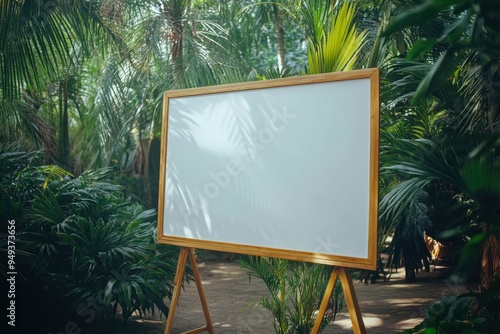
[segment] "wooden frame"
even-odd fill
[[[272,80],[180,90],[169,91],[164,94],[164,101],[160,174],[159,202],[158,211],[158,242],[165,244],[244,254],[282,258],[292,260],[311,262],[336,266],[375,270],[377,265],[377,242],[379,143],[379,69],[366,69],[353,71],[296,77]],[[368,196],[367,256],[356,256],[344,255],[331,252],[297,250],[292,247],[288,248],[270,247],[266,245],[247,244],[236,242],[204,239],[166,234],[165,229],[169,223],[165,218],[165,204],[168,199],[166,192],[166,179],[168,155],[169,111],[169,104],[176,99],[190,97],[216,96],[220,94],[239,92],[264,91],[278,87],[304,87],[311,85],[324,83],[353,81],[354,80],[369,80],[369,136],[369,159],[368,193],[359,195],[360,197]],[[360,92],[353,92],[354,96]],[[314,229],[314,225],[310,228]]]

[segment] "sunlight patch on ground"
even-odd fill
[[[214,322],[213,325],[215,327],[220,327],[227,328],[232,327],[232,325],[228,323],[224,323]]]
[[[422,322],[424,320],[421,318],[415,318],[411,319],[408,319],[400,321],[396,323],[399,327],[408,328],[413,328]]]
[[[382,326],[384,322],[380,317],[373,315],[374,316],[367,315],[363,315],[362,317],[366,328],[369,329],[369,328],[378,327]],[[351,319],[348,317],[344,319],[338,319],[334,321],[334,324],[342,328],[343,329],[347,329],[352,328],[352,324]]]
[[[399,307],[414,307],[415,305],[416,300],[420,303],[425,303],[425,300],[429,300],[429,303],[432,299],[430,298],[400,298],[396,299],[386,299],[385,298],[384,303],[395,305]]]
[[[233,268],[221,266],[216,269],[213,269],[209,271],[211,274],[215,274],[232,275],[241,275],[241,273],[234,270],[234,268]]]
[[[214,274],[221,274],[225,275],[227,274],[231,274],[231,272],[230,271],[226,271],[218,269],[212,269],[214,270],[210,270],[209,273]]]
[[[144,319],[136,319],[134,320],[138,323],[144,323],[157,324],[161,324],[164,323],[160,320]]]
[[[405,283],[401,283],[399,284],[395,284],[389,285],[389,288],[392,289],[403,290],[407,290],[407,289],[412,287],[421,286],[423,287],[423,285],[416,283],[411,284]]]

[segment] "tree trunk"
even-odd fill
[[[488,123],[487,128],[493,133],[497,127],[500,110],[500,91],[497,87],[497,89],[492,89],[490,97],[490,104],[489,109],[487,112]],[[497,70],[493,76],[492,81],[498,83],[500,80],[500,69]]]
[[[70,167],[69,136],[69,127],[68,102],[69,98],[68,93],[68,79],[66,78],[60,82],[59,91],[59,131],[59,144],[58,142],[59,161],[64,167],[68,168]]]
[[[280,23],[276,23],[277,35],[277,41],[278,63],[278,68],[280,72],[287,68],[285,56],[286,54],[285,48],[284,31],[283,27]]]
[[[483,291],[490,287],[494,280],[500,279],[500,246],[497,235],[493,234],[483,243],[483,250],[481,264],[481,270],[480,274],[481,282],[480,290]]]
[[[177,82],[182,80],[184,67],[183,64],[183,41],[184,25],[182,16],[185,10],[185,8],[181,2],[178,6],[168,4],[164,1],[163,7],[164,13],[167,18],[172,24],[171,29],[169,36],[170,51],[170,55],[174,68],[174,80]]]
[[[286,54],[285,46],[284,29],[282,23],[282,15],[277,5],[273,3],[273,8],[275,25],[277,33],[277,52],[278,64],[278,68],[280,72],[287,68],[285,56]]]
[[[183,76],[183,59],[182,55],[183,43],[183,26],[181,22],[176,22],[172,31],[170,35],[170,53],[172,61],[174,65],[174,76],[175,80],[180,80]]]
[[[157,208],[158,202],[158,187],[159,177],[160,155],[160,148],[161,144],[159,139],[153,138],[155,139],[143,139],[138,142],[138,147],[134,156],[132,164],[132,172],[141,187],[136,193],[146,204],[150,208]]]

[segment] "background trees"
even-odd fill
[[[52,0],[17,1],[7,0],[0,4],[0,129],[2,181],[2,217],[13,217],[21,222],[26,244],[26,270],[52,288],[44,271],[57,278],[57,285],[76,288],[70,299],[73,303],[98,291],[88,285],[92,278],[100,287],[113,286],[123,290],[123,296],[108,294],[105,301],[121,304],[127,311],[160,303],[147,298],[146,276],[157,290],[152,264],[170,270],[151,254],[158,254],[149,229],[154,223],[147,209],[156,207],[162,93],[166,90],[346,69],[378,66],[382,68],[380,249],[391,236],[389,264],[404,266],[410,282],[431,260],[423,233],[463,252],[457,278],[470,277],[469,273],[483,273],[480,284],[487,289],[499,275],[500,265],[498,239],[500,191],[498,150],[499,138],[499,6],[495,0],[436,1],[377,0],[356,2],[356,11],[345,1],[314,0],[238,1],[186,0],[137,1],[131,0],[56,1]],[[126,259],[118,249],[129,247],[131,235],[135,234],[143,247]],[[130,280],[117,281],[109,270],[124,271]],[[99,256],[89,250],[102,240],[105,250]],[[56,263],[72,263],[71,270],[58,272]],[[100,238],[111,226],[122,235]],[[95,261],[93,268],[85,267],[86,261]],[[118,205],[118,199],[130,204]]]

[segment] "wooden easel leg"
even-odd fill
[[[346,270],[345,268],[334,268],[331,275],[320,306],[314,326],[310,334],[316,334],[318,333],[332,293],[337,279],[339,276],[340,278],[347,306],[353,327],[354,334],[366,334],[366,329],[361,314],[358,302],[355,293],[354,288],[350,274]]]
[[[332,272],[329,280],[321,303],[318,312],[317,317],[312,330],[310,334],[316,334],[319,332],[323,318],[328,307],[329,300],[335,286],[335,284],[339,274],[338,270],[335,267]]]
[[[193,248],[189,248],[189,258],[193,272],[194,277],[201,303],[206,322],[206,329],[210,334],[214,334],[214,330],[211,318],[208,307],[208,304],[204,292],[201,280],[201,277],[199,273]]]
[[[352,279],[348,271],[344,268],[339,268],[339,276],[341,281],[346,302],[347,306],[350,316],[353,327],[354,334],[366,334],[366,330],[361,314],[357,298],[355,292],[353,284]]]
[[[185,334],[191,333],[192,334],[208,331],[210,334],[214,334],[214,330],[210,315],[201,280],[201,277],[199,273],[193,248],[182,247],[180,251],[174,281],[174,287],[171,300],[169,312],[166,323],[165,331],[164,334],[169,334],[172,329],[174,316],[178,302],[182,285],[187,260],[189,259],[193,272],[193,274],[197,288],[206,322],[206,326],[195,329],[184,333]]]
[[[187,258],[189,253],[187,248],[181,248],[177,265],[173,284],[174,284],[170,306],[165,329],[164,334],[169,334],[172,328],[174,316],[180,294],[180,289],[181,291],[183,281]]]

